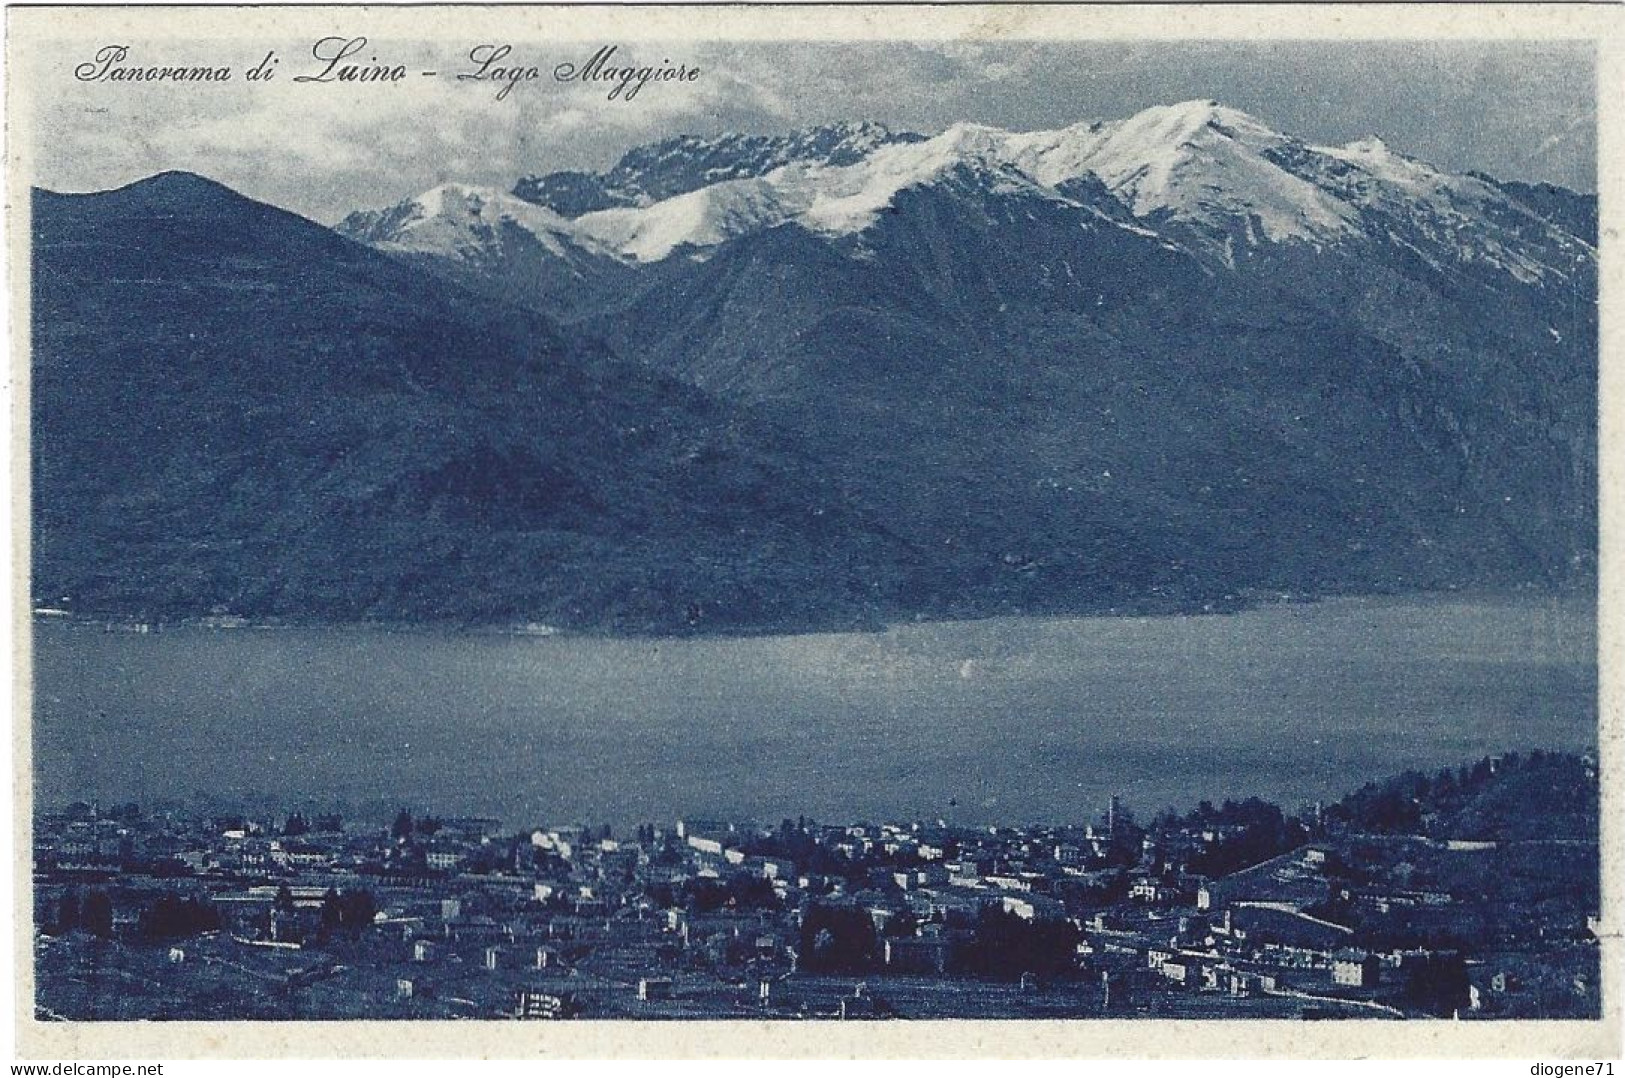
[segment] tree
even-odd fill
[[[283,835],[287,837],[294,837],[307,834],[311,829],[309,823],[302,814],[296,812],[288,817],[282,830]]]
[[[804,967],[810,972],[857,973],[873,969],[877,962],[878,947],[873,921],[864,909],[846,906],[828,906],[815,904],[808,909],[802,923],[800,951]]]
[[[1408,1004],[1432,1015],[1446,1017],[1469,1006],[1469,977],[1464,959],[1458,954],[1435,954],[1418,961],[1406,962],[1403,996]]]
[[[58,903],[56,921],[56,927],[59,933],[66,933],[76,930],[80,925],[81,921],[79,893],[74,889],[69,887],[61,896]]]
[[[1023,973],[1058,975],[1072,972],[1075,968],[1075,953],[1080,934],[1074,926],[1064,921],[1027,920],[997,907],[983,908],[977,923],[974,940],[963,951],[962,960],[968,971],[992,977],[1016,977]]]
[[[343,920],[343,912],[338,893],[335,889],[329,888],[324,896],[320,912],[320,923],[322,935],[327,938],[341,927]]]
[[[883,935],[892,938],[904,938],[911,937],[917,934],[919,926],[918,918],[912,910],[904,909],[886,921],[883,927]]]
[[[411,813],[403,807],[399,812],[391,828],[391,836],[396,839],[402,839],[410,837],[413,832],[413,819]]]
[[[352,938],[356,938],[368,927],[372,924],[377,911],[376,901],[371,892],[365,889],[360,889],[344,893],[339,899],[339,923]]]
[[[80,924],[85,931],[101,937],[111,937],[113,933],[114,911],[111,899],[104,890],[95,889],[86,894],[81,905]]]
[[[165,893],[138,917],[137,933],[144,938],[154,940],[181,938],[215,930],[220,927],[221,921],[217,910],[204,900],[194,897],[182,898],[172,893]]]

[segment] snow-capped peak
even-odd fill
[[[950,153],[966,156],[983,156],[1003,153],[1011,137],[1009,132],[988,125],[962,122],[950,126],[934,138],[926,140],[932,154]]]
[[[1482,182],[1470,177],[1453,177],[1423,162],[1393,150],[1379,138],[1371,136],[1337,147],[1316,147],[1317,151],[1323,155],[1356,165],[1364,172],[1385,184],[1396,186],[1417,195],[1429,194],[1454,185],[1472,189],[1481,195],[1489,189]]]
[[[1447,263],[1488,265],[1526,283],[1566,275],[1574,262],[1595,257],[1586,242],[1561,231],[1478,176],[1453,174],[1396,151],[1374,136],[1339,147],[1314,147],[1297,170],[1356,209],[1367,223],[1438,269]]]
[[[1324,243],[1355,231],[1352,212],[1322,190],[1274,165],[1264,154],[1293,142],[1250,115],[1207,99],[1149,108],[1120,121],[1073,126],[1059,131],[1016,136],[1021,166],[1042,184],[1053,185],[1089,174],[1099,178],[1137,216],[1172,221],[1193,231],[1194,243],[1229,252],[1237,227],[1251,241]]]
[[[984,125],[956,124],[933,138],[916,141],[895,141],[882,145],[854,163],[846,165],[793,161],[758,177],[721,182],[643,207],[614,208],[586,214],[572,222],[577,232],[638,261],[659,261],[681,246],[704,249],[743,233],[792,222],[824,235],[847,235],[865,230],[904,189],[928,184],[961,166],[996,174],[995,188],[1021,187],[1060,198],[1022,173],[1010,159],[1010,133]]]
[[[1364,157],[1384,157],[1393,153],[1380,137],[1373,135],[1369,135],[1363,138],[1348,143],[1340,149],[1348,155]]]
[[[414,224],[441,218],[494,223],[503,219],[527,220],[545,229],[556,228],[562,219],[545,208],[532,206],[496,189],[447,181],[400,204],[410,216],[399,221],[400,227],[407,228]]]
[[[521,178],[513,190],[526,200],[559,208],[572,218],[595,210],[643,206],[686,194],[717,183],[761,177],[780,167],[797,163],[841,166],[854,164],[886,145],[920,140],[923,136],[895,131],[872,121],[850,121],[769,134],[678,135],[628,150],[610,171],[597,175],[567,172]]]
[[[1192,100],[1165,106],[1153,106],[1131,116],[1116,125],[1116,138],[1147,146],[1178,145],[1217,135],[1251,146],[1272,145],[1286,138],[1249,114],[1211,100]]]
[[[342,232],[387,250],[465,258],[492,254],[502,249],[508,228],[520,229],[553,254],[562,254],[572,231],[570,223],[552,211],[491,188],[448,181],[385,210],[352,215],[339,227]]]
[[[843,123],[773,135],[678,136],[628,151],[608,174],[556,173],[539,179],[526,199],[449,183],[394,208],[345,222],[352,235],[381,246],[456,255],[489,250],[517,227],[555,253],[567,244],[630,262],[657,262],[682,249],[703,252],[739,236],[791,223],[825,236],[847,236],[871,228],[905,191],[974,175],[984,191],[1052,199],[1127,227],[1127,217],[1205,259],[1235,265],[1242,252],[1275,244],[1317,248],[1375,241],[1402,244],[1433,265],[1476,263],[1498,267],[1527,282],[1562,272],[1591,249],[1482,179],[1451,174],[1395,151],[1374,136],[1337,147],[1317,146],[1281,133],[1244,111],[1204,99],[1150,107],[1117,121],[1086,121],[1055,130],[1014,133],[979,123],[959,122],[932,136],[898,134],[876,123]],[[534,203],[553,199],[577,205],[565,217]]]

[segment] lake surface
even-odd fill
[[[961,823],[1086,822],[1116,793],[1142,815],[1206,798],[1260,794],[1294,807],[1408,767],[1441,767],[1512,749],[1592,749],[1597,727],[1596,610],[1583,598],[1432,598],[1276,605],[1233,616],[998,620],[904,626],[884,633],[701,639],[613,639],[341,629],[169,629],[146,636],[50,621],[35,623],[35,794],[42,804],[209,795],[253,801],[402,805],[442,813],[490,812],[517,828],[537,822],[668,821],[687,814],[770,821],[800,814],[826,820],[945,817]]]

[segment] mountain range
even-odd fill
[[[449,183],[392,206],[356,212],[331,230],[186,174],[165,174],[113,192],[33,196],[35,598],[95,613],[175,616],[216,611],[279,619],[517,621],[643,632],[840,627],[906,618],[1232,607],[1254,595],[1589,585],[1596,562],[1596,207],[1590,195],[1434,168],[1370,138],[1339,147],[1312,145],[1208,100],[1050,131],[1015,133],[964,123],[930,137],[857,122],[776,135],[672,138],[630,151],[610,170],[524,176],[506,191]]]

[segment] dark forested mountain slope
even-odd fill
[[[103,195],[34,194],[34,595],[83,613],[174,616],[215,612],[308,619],[417,618],[532,621],[623,628],[721,627],[860,618],[871,602],[868,559],[896,562],[901,543],[849,516],[822,468],[705,393],[594,348],[566,343],[541,316],[477,298],[307,222],[189,174],[167,174]]]

